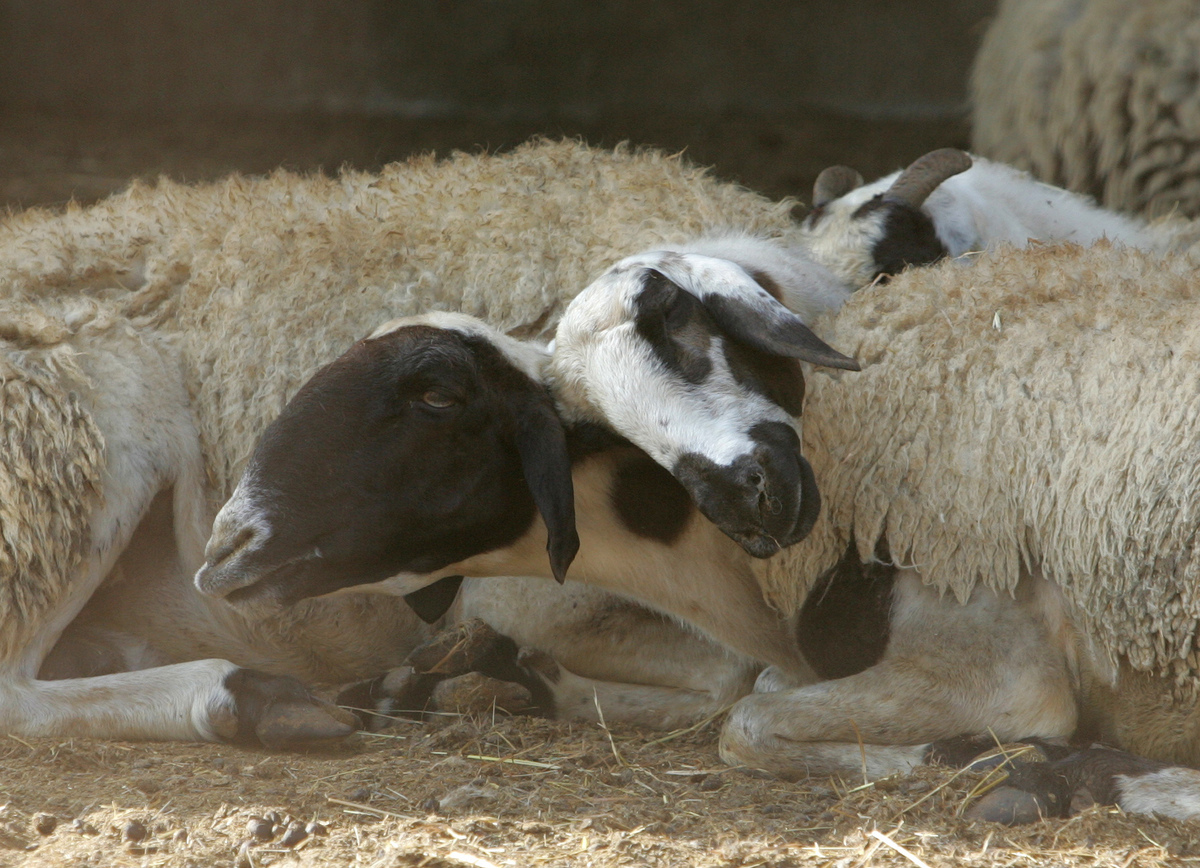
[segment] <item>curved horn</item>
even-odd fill
[[[970,168],[972,164],[970,156],[961,150],[952,148],[944,148],[927,153],[913,162],[898,176],[884,196],[885,199],[903,202],[915,208],[921,207],[930,194],[947,179]]]
[[[822,207],[831,201],[845,195],[863,184],[863,179],[860,173],[846,166],[837,165],[826,168],[819,173],[814,184],[812,206],[816,208]]]

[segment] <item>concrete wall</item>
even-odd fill
[[[760,0],[576,0],[413,0],[409,2],[309,0],[0,0],[0,104],[9,108],[92,113],[305,112],[416,117],[516,118],[553,114],[587,120],[612,111],[699,114],[728,111],[783,115],[811,106],[863,117],[920,118],[962,114],[966,71],[994,0],[803,0],[789,3]]]

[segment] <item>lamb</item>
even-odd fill
[[[943,258],[955,258],[1002,244],[1022,246],[1032,243],[1073,243],[1086,246],[1103,239],[1159,253],[1192,251],[1200,237],[1194,222],[1168,218],[1151,223],[1096,206],[1089,197],[1041,183],[1024,171],[952,148],[927,153],[905,169],[866,185],[858,173],[842,165],[825,169],[814,184],[813,209],[803,222],[802,241],[811,254],[850,287],[864,286],[883,275],[895,275],[905,267],[930,264]]]
[[[1102,243],[1095,246],[988,251],[966,270],[951,265],[907,271],[889,285],[860,291],[827,323],[826,336],[865,361],[861,375],[822,369],[809,380],[804,443],[826,505],[810,537],[760,565],[757,573],[769,598],[785,612],[796,612],[822,577],[876,563],[895,564],[889,645],[875,665],[844,678],[796,688],[768,670],[757,693],[736,705],[722,735],[726,759],[789,776],[825,773],[887,775],[928,759],[934,740],[983,731],[997,738],[1090,736],[1152,759],[1150,766],[1100,753],[1078,761],[1161,775],[1191,777],[1162,763],[1200,764],[1196,725],[1200,615],[1191,555],[1197,462],[1190,375],[1197,289],[1190,261]],[[672,254],[646,255],[633,273],[615,268],[577,297],[561,322],[549,377],[565,415],[577,421],[621,420],[622,382],[671,376],[641,367],[632,346],[596,348],[632,339],[618,314],[598,320],[595,296],[631,301],[656,271],[687,287]],[[1195,780],[1180,804],[1161,808],[1175,816],[1200,817]],[[1128,806],[1139,804],[1141,782],[1108,786]],[[634,428],[619,427],[652,455],[663,448]]]
[[[569,299],[587,278],[629,251],[734,229],[749,236],[788,239],[795,234],[790,202],[774,202],[711,178],[677,158],[626,149],[596,151],[574,142],[534,142],[503,156],[461,155],[440,163],[429,156],[387,168],[380,175],[346,172],[336,178],[300,177],[284,172],[205,185],[141,184],[92,207],[10,215],[0,226],[0,428],[4,440],[0,460],[0,732],[106,737],[239,740],[287,744],[346,733],[353,721],[308,696],[297,681],[339,682],[372,676],[395,666],[423,635],[404,603],[385,605],[356,596],[299,605],[286,615],[255,623],[195,592],[188,578],[200,567],[211,519],[232,489],[256,437],[307,375],[384,318],[430,308],[474,313],[508,334],[531,337],[550,332]],[[844,292],[834,278],[810,263],[805,279],[826,284],[834,301]]]
[[[1200,160],[1194,149],[1200,137],[1200,99],[1196,85],[1200,52],[1200,25],[1193,4],[1180,0],[1133,6],[1120,0],[1004,0],[986,33],[972,68],[970,89],[973,112],[972,148],[980,154],[1028,170],[1041,179],[1093,197],[1107,208],[1157,217],[1173,213],[1189,217],[1200,216],[1200,183],[1196,178]]]
[[[757,692],[735,704],[721,739],[725,759],[790,776],[827,773],[888,775],[953,750],[946,738],[973,733],[1001,739],[1095,737],[1151,759],[1108,751],[1076,753],[1053,770],[1090,779],[1091,793],[1133,809],[1200,818],[1200,775],[1167,764],[1197,760],[1195,638],[1200,615],[1190,592],[1195,457],[1189,394],[1197,290],[1188,263],[1101,244],[1096,247],[990,252],[968,273],[951,266],[914,270],[851,298],[829,328],[871,363],[853,377],[831,370],[812,376],[804,436],[828,505],[809,538],[767,560],[755,559],[694,517],[657,518],[643,540],[617,536],[611,499],[586,493],[615,486],[612,453],[590,453],[575,466],[580,522],[609,522],[581,550],[577,578],[612,582],[760,660],[778,651],[749,647],[761,634],[736,626],[749,574],[780,609],[796,612],[821,577],[885,557],[895,561],[888,644],[873,665],[842,678],[796,687],[784,666],[767,672]],[[376,589],[403,594],[444,574],[492,575],[509,571],[552,575],[540,559],[545,530],[535,521],[512,531],[497,547],[456,561],[409,559],[373,573],[298,557],[306,544],[269,518],[284,502],[292,513],[312,488],[313,462],[283,463],[301,434],[319,431],[323,445],[346,413],[322,414],[319,400],[308,400],[282,416],[216,524],[199,585],[242,606],[345,586],[400,570]],[[684,311],[695,303],[698,276],[710,280],[717,265],[702,255],[670,251],[625,260],[577,298],[560,324],[550,378],[563,408],[574,408],[566,434],[603,422],[603,410],[635,393],[622,384],[677,378],[679,370],[647,362],[637,343],[655,343],[630,326],[667,279]],[[351,487],[336,505],[366,519],[399,496]],[[670,343],[693,346],[688,319],[661,310]],[[668,510],[684,509],[665,475],[656,496],[642,499]],[[732,335],[701,342],[715,371]],[[304,512],[319,528],[333,512],[325,502]],[[354,540],[357,557],[379,551],[369,535]],[[762,369],[749,398],[784,370]],[[709,373],[691,391],[731,385]],[[337,377],[309,388],[351,392]],[[1148,360],[1161,372],[1153,390],[1146,390]],[[621,560],[621,569],[597,569],[594,558]],[[343,473],[337,450],[317,447]],[[1138,414],[1113,413],[1139,397]],[[1012,807],[985,802],[984,817]]]

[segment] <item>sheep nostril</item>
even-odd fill
[[[217,547],[210,552],[206,552],[207,566],[214,567],[228,560],[249,545],[256,535],[255,529],[251,527],[245,527],[231,540]]]

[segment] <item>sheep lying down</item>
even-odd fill
[[[1194,375],[1200,293],[1187,262],[1101,246],[989,252],[967,271],[951,265],[913,271],[857,295],[824,324],[827,337],[863,361],[861,374],[817,368],[809,378],[803,442],[821,488],[824,508],[809,537],[766,560],[754,558],[702,517],[666,474],[640,503],[654,508],[637,521],[626,488],[674,428],[664,423],[645,442],[594,451],[573,444],[610,428],[603,414],[653,388],[699,401],[731,335],[701,341],[711,368],[678,394],[670,382],[704,366],[664,364],[694,348],[695,319],[670,311],[704,306],[676,252],[634,257],[580,295],[561,323],[547,377],[561,403],[582,547],[568,574],[631,594],[772,667],[732,710],[721,739],[725,759],[788,776],[846,772],[885,775],[963,753],[958,737],[1097,741],[1127,751],[1046,749],[1053,761],[980,805],[980,815],[1008,819],[1061,810],[1084,796],[1183,818],[1200,817],[1200,773],[1175,765],[1198,760],[1196,635],[1200,617],[1191,553],[1196,525]],[[239,488],[219,518],[199,585],[247,608],[357,581],[348,569],[329,574],[302,541],[276,535],[272,503],[293,502],[313,481],[286,458],[298,435],[337,422],[318,412],[325,388],[343,394],[367,375],[339,361],[316,378],[263,439]],[[811,618],[774,623],[761,595],[785,612],[797,612],[816,586],[862,573],[864,566],[892,584],[886,647],[846,676],[805,685],[795,658]],[[451,562],[424,561],[412,553],[358,576],[384,590],[403,593],[450,574],[554,573],[555,521],[529,506],[527,524],[492,548]],[[635,326],[644,299],[660,299],[665,280],[675,288],[657,330]],[[763,384],[780,370],[768,366],[740,379],[750,398],[785,394]],[[350,485],[355,514],[373,520],[381,493]],[[402,356],[412,324],[398,323],[375,336]],[[394,557],[385,542],[360,536],[355,557]],[[511,468],[519,491],[545,476]],[[249,530],[252,543],[244,554],[231,544]]]
[[[232,490],[256,439],[308,376],[386,319],[438,308],[476,314],[506,334],[548,337],[571,296],[627,253],[721,232],[789,241],[797,231],[790,201],[773,202],[655,151],[594,150],[576,142],[535,141],[506,154],[418,158],[372,174],[345,172],[334,178],[279,173],[202,185],[140,184],[91,207],[7,215],[0,223],[0,733],[290,743],[347,733],[353,721],[311,699],[298,683],[342,683],[378,675],[400,664],[430,632],[404,600],[352,595],[307,600],[269,617],[248,618],[193,585],[214,515]],[[519,591],[529,583],[513,579],[494,591],[470,581],[450,617],[480,615],[521,643],[547,648],[575,673],[602,680],[629,672],[637,683],[702,693],[719,707],[724,690],[742,691],[758,665],[646,609],[591,588],[570,584],[554,597]],[[850,292],[821,266],[805,261],[798,272],[818,308],[838,303]],[[596,649],[655,647],[684,649],[646,663],[633,653],[605,656]],[[786,521],[814,515],[800,503],[765,534],[742,524],[765,547]],[[750,485],[751,479],[721,481],[719,467],[694,474],[694,484]],[[785,443],[773,441],[774,451],[798,479],[803,467]],[[678,661],[707,660],[700,677]],[[786,668],[790,651],[762,654]],[[432,616],[440,601],[425,599],[418,608]],[[759,600],[760,617],[778,618]]]

